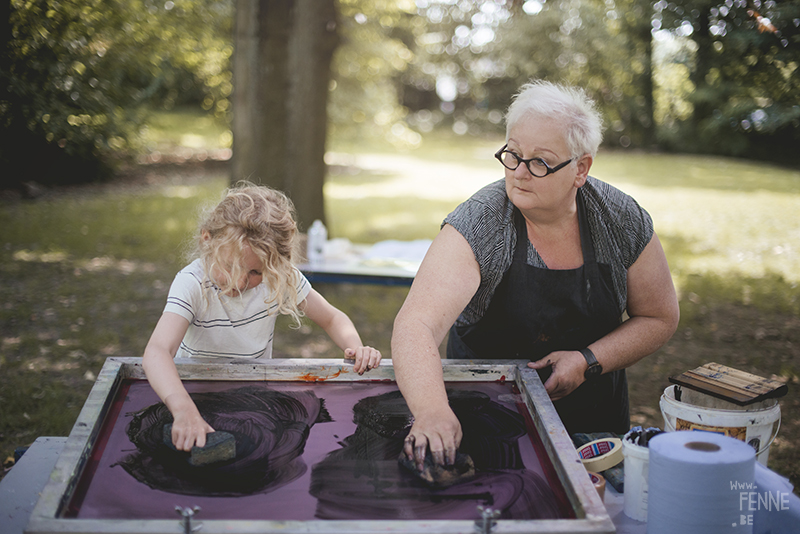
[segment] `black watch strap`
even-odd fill
[[[593,352],[588,348],[580,349],[580,353],[584,356],[588,366],[584,374],[585,379],[589,379],[601,374],[603,369],[601,365],[596,358]]]

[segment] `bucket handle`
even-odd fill
[[[769,448],[773,442],[777,437],[781,425],[782,417],[782,413],[779,413],[779,418],[778,418],[775,430],[767,444],[762,447],[761,449],[756,452],[756,456],[758,456]],[[664,416],[666,431],[671,432],[676,430],[674,424],[673,426],[668,418]]]

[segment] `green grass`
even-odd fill
[[[798,311],[797,284],[800,279],[800,217],[800,171],[732,159],[692,156],[632,154],[613,152],[599,156],[592,172],[633,195],[652,215],[659,235],[664,243],[673,272],[678,279],[697,274],[759,279],[781,278],[794,291],[782,295],[769,291],[771,305],[780,304]]]
[[[228,179],[225,167],[185,167],[165,165],[140,168],[135,181],[127,177],[107,186],[88,187],[50,194],[34,201],[0,200],[0,404],[0,456],[4,458],[41,435],[67,435],[106,356],[139,356],[162,309],[174,273],[184,264],[183,251],[194,228],[198,209],[217,200]],[[770,467],[800,482],[800,314],[800,171],[730,159],[615,151],[599,154],[591,173],[632,194],[653,216],[680,294],[682,318],[678,332],[666,346],[629,370],[634,422],[662,427],[657,400],[669,377],[712,360],[790,383],[790,394],[781,401],[785,420],[771,453]],[[417,150],[398,154],[374,144],[372,151],[354,150],[332,143],[331,172],[325,191],[330,235],[368,244],[386,239],[434,238],[445,215],[480,186],[502,177],[500,166],[491,156],[503,141],[441,135]],[[407,289],[324,284],[317,289],[354,319],[365,341],[381,349],[388,358],[393,317],[403,302]],[[294,330],[281,321],[276,334],[276,357],[336,357],[339,353],[320,330],[310,324]],[[202,122],[176,127],[183,115],[162,116],[150,132],[159,132],[160,146],[176,146],[179,131],[205,131]],[[207,137],[210,149],[220,134],[215,129]]]
[[[183,147],[193,149],[205,149],[230,148],[232,141],[232,135],[228,126],[223,119],[217,118],[200,110],[185,108],[181,108],[169,111],[150,112],[148,123],[143,135],[143,140],[146,147],[151,150],[168,151],[177,147]]]

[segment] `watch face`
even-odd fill
[[[589,366],[585,372],[585,377],[587,378],[597,376],[601,374],[602,372],[602,366],[599,364],[596,364]]]

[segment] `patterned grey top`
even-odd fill
[[[442,225],[449,224],[462,234],[470,245],[480,268],[481,282],[477,291],[456,322],[458,326],[475,324],[486,311],[496,288],[511,265],[517,240],[513,219],[513,205],[507,196],[504,179],[483,187],[446,217]],[[620,314],[627,308],[627,270],[637,259],[653,236],[653,224],[650,215],[630,196],[602,181],[589,177],[582,188],[591,236],[594,244],[597,262],[611,265]],[[532,243],[528,242],[527,262],[534,267],[547,268]]]

